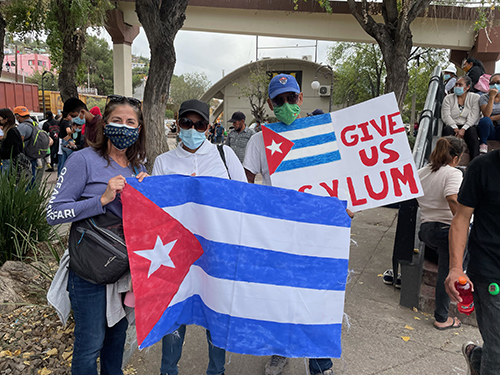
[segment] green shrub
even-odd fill
[[[17,184],[15,173],[8,176],[4,175],[0,175],[0,265],[9,260],[22,258],[30,248],[26,242],[27,237],[20,235],[22,233],[29,233],[29,239],[32,243],[36,243],[48,240],[50,236],[50,232],[51,228],[46,220],[46,206],[50,193],[46,181],[42,181],[31,189],[27,189],[30,183],[30,178],[26,176],[21,177]],[[22,251],[18,254],[20,248]]]

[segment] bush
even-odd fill
[[[30,248],[25,241],[29,240],[32,244],[48,240],[50,236],[51,227],[46,220],[46,206],[50,193],[46,181],[39,182],[33,189],[28,189],[31,178],[27,176],[23,176],[16,184],[16,174],[11,174],[8,176],[4,175],[0,175],[0,216],[1,220],[0,229],[0,265],[9,260],[22,258]],[[29,233],[29,239],[19,234],[21,233]],[[19,249],[23,250],[18,254]]]

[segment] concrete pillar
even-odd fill
[[[495,73],[495,64],[500,58],[500,26],[495,26],[487,29],[483,29],[479,31],[475,41],[474,47],[469,51],[452,50],[450,56],[450,61],[454,63],[459,67],[461,66],[461,61],[470,56],[482,61],[486,74],[491,74]]]
[[[107,12],[107,21],[105,26],[113,41],[113,55],[114,93],[120,95],[129,96],[133,96],[132,87],[132,70],[131,47],[132,42],[139,33],[139,27],[126,24],[123,19],[123,12],[116,8]]]

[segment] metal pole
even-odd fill
[[[315,62],[317,63],[318,46],[318,40],[316,40],[315,51]]]
[[[17,43],[15,46],[15,81],[17,84],[18,80],[18,61],[17,54],[18,56]]]
[[[45,118],[46,110],[45,98],[44,91],[44,77],[46,73],[45,71],[44,73],[42,73],[41,85],[42,87],[42,99],[43,115]]]
[[[258,61],[258,35],[256,35],[256,61]]]
[[[328,67],[331,72],[331,79],[330,94],[329,111],[329,113],[332,112],[332,108],[333,94],[333,85],[334,79],[333,74],[333,70],[329,65]]]

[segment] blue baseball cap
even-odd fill
[[[301,93],[300,88],[296,80],[293,76],[286,74],[278,74],[272,78],[269,84],[268,90],[269,98],[274,99],[278,95],[283,93],[290,92]]]

